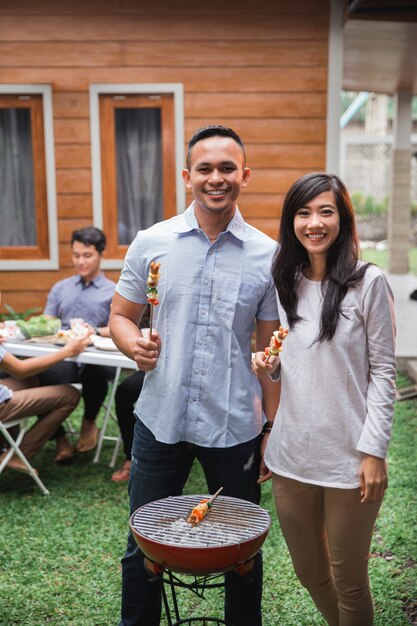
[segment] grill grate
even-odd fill
[[[205,495],[172,497],[152,502],[138,509],[132,518],[134,530],[142,536],[162,544],[189,547],[214,547],[238,544],[253,539],[263,533],[270,527],[270,516],[268,512],[255,504],[242,500],[225,496],[218,497],[209,513],[200,524],[193,526],[186,521],[191,510],[201,499],[209,497]]]

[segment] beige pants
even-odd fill
[[[2,384],[14,390],[12,398],[6,402],[0,403],[0,420],[5,423],[10,420],[20,417],[40,416],[38,420],[25,435],[20,447],[24,455],[29,459],[37,453],[56,431],[59,425],[68,417],[78,404],[80,396],[79,392],[70,385],[57,385],[42,387],[35,387],[29,386],[36,384],[36,379],[28,379],[24,381],[18,381],[10,377],[1,380]]]
[[[317,607],[330,626],[373,626],[373,607],[368,578],[368,562],[370,545],[375,521],[382,501],[366,504],[360,504],[360,489],[348,489],[326,488],[299,482],[273,474],[273,489],[276,507],[281,528],[290,553],[295,571],[302,585],[306,587]]]

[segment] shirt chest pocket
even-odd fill
[[[236,328],[243,328],[252,326],[257,313],[258,305],[263,295],[262,289],[258,285],[246,282],[242,282],[239,287],[234,313],[234,319],[233,323]]]

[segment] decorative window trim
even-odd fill
[[[186,196],[181,171],[185,167],[184,154],[184,106],[183,85],[179,83],[140,83],[136,84],[91,84],[89,89],[90,105],[91,155],[92,167],[93,218],[94,225],[99,228],[103,228],[102,184],[101,171],[100,113],[99,108],[99,98],[101,94],[149,94],[168,93],[173,94],[174,102],[175,150],[176,209],[178,214],[183,212],[185,208]],[[105,269],[121,269],[123,265],[123,259],[104,258],[101,265]]]
[[[41,84],[0,84],[0,94],[18,95],[33,94],[42,94],[45,152],[46,180],[47,208],[49,240],[49,258],[29,260],[18,259],[14,260],[0,260],[0,271],[25,271],[54,270],[59,268],[58,239],[57,210],[56,185],[55,158],[53,124],[52,89],[51,85]]]

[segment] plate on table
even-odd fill
[[[4,337],[6,341],[14,341],[16,342],[25,340],[25,336],[18,327],[15,321],[6,320],[3,324],[0,324],[0,337]]]
[[[109,351],[118,351],[118,349],[113,340],[109,337],[94,336],[93,340],[93,344],[95,348],[102,350]]]

